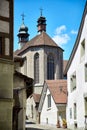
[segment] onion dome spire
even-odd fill
[[[20,46],[21,49],[27,41],[28,42],[29,39],[28,28],[26,25],[25,27],[24,20],[25,15],[24,14],[20,15],[22,16],[22,23],[19,29],[19,32],[17,36],[18,36],[19,40],[18,42]]]

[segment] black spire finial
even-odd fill
[[[24,24],[24,17],[25,17],[24,13],[20,16],[22,16],[22,21]]]
[[[42,12],[43,10],[44,9],[40,8],[40,13],[42,17]]]

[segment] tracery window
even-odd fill
[[[39,54],[37,52],[34,57],[34,79],[35,83],[39,83]]]
[[[47,79],[54,79],[54,59],[53,55],[49,55],[47,59]]]

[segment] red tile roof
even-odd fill
[[[66,104],[67,102],[67,80],[46,80],[47,85],[54,100],[56,104]],[[62,89],[61,90],[61,88],[62,88]]]
[[[47,46],[58,47],[58,45],[54,42],[56,41],[53,41],[51,37],[46,34],[48,33],[43,32],[42,33],[36,36],[24,45],[20,50],[16,50],[14,54],[17,55],[23,52],[30,47],[32,47],[36,46],[34,47],[38,46],[42,46],[46,45]]]
[[[40,96],[42,95],[34,93],[32,95],[34,99],[35,102],[38,103],[39,103],[40,99]]]

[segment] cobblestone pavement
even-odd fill
[[[53,127],[55,126],[50,126],[37,124],[26,124],[26,130],[68,130],[70,129],[58,128]]]

